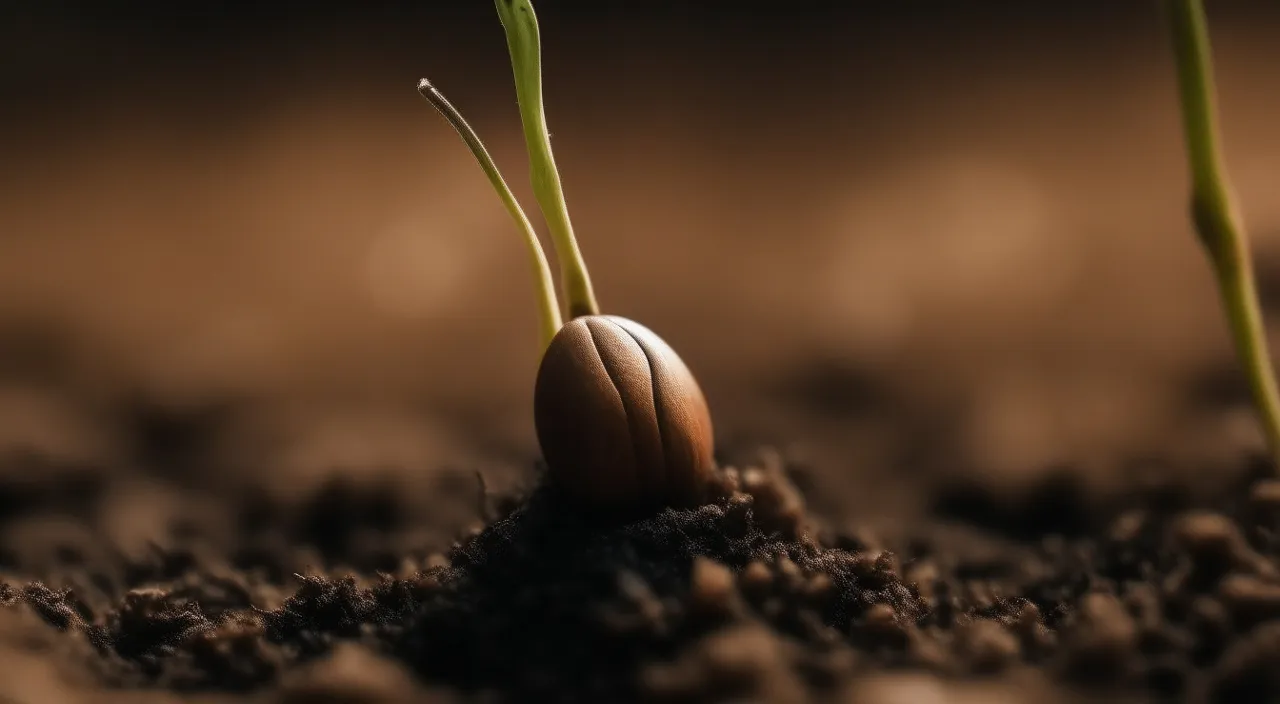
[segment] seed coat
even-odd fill
[[[549,344],[540,366],[535,387],[535,426],[550,478],[571,496],[596,506],[689,506],[701,500],[714,468],[712,424],[704,395],[691,372],[671,347],[649,329],[633,321],[616,316],[581,316],[566,323]]]

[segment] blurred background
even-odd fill
[[[1258,445],[1209,275],[1184,211],[1186,183],[1172,66],[1155,1],[794,3],[747,6],[689,0],[631,3],[543,0],[540,4],[548,117],[571,211],[604,308],[651,326],[680,352],[705,385],[726,455],[772,442],[831,470],[824,481],[853,491],[870,477],[968,473],[1017,478],[1060,464],[1111,469],[1150,457],[1212,463]],[[502,31],[490,2],[172,3],[4,2],[0,26],[0,442],[73,456],[124,453],[114,432],[121,407],[167,408],[156,437],[173,436],[181,420],[239,409],[197,464],[208,471],[253,473],[287,490],[299,476],[338,467],[470,467],[518,480],[536,453],[529,410],[538,354],[533,290],[519,235],[465,147],[413,88],[426,75],[461,109],[485,140],[532,217],[536,217]],[[1272,310],[1280,313],[1280,90],[1280,7],[1271,2],[1209,1],[1228,157]]]

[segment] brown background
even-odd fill
[[[726,446],[776,441],[851,474],[910,470],[1023,473],[1058,462],[1110,468],[1146,455],[1225,456],[1257,440],[1246,415],[1203,411],[1200,377],[1231,362],[1212,281],[1184,214],[1185,176],[1170,59],[1155,2],[1013,3],[800,3],[783,12],[664,2],[645,9],[541,2],[549,119],[574,220],[606,311],[642,320],[676,347],[703,381]],[[230,394],[254,397],[256,415],[228,452],[257,452],[267,443],[281,468],[384,463],[500,465],[534,453],[529,409],[537,346],[531,283],[518,234],[460,141],[412,89],[428,75],[475,124],[534,217],[501,28],[487,3],[456,9],[392,3],[326,7],[282,4],[186,10],[125,3],[110,9],[67,4],[10,9],[0,27],[5,104],[0,144],[0,314],[6,333],[0,431],[29,442],[109,443],[67,409],[66,388],[78,399],[132,392],[178,406]],[[1272,3],[1208,2],[1218,58],[1228,161],[1263,265],[1280,252],[1280,89],[1280,16]]]

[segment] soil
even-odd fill
[[[1,26],[0,201],[0,704],[241,704],[477,702],[853,702],[857,704],[1016,704],[1280,701],[1280,479],[1259,456],[1242,386],[1214,284],[1184,207],[1186,179],[1168,45],[1151,3],[799,3],[800,13],[681,1],[595,7],[577,20],[570,2],[546,3],[548,103],[575,222],[606,308],[654,326],[700,377],[719,431],[719,493],[704,506],[611,523],[584,515],[540,482],[527,407],[536,369],[530,279],[509,219],[454,133],[411,88],[425,74],[436,80],[483,135],[527,209],[524,155],[501,33],[486,3],[345,3],[338,19],[317,21],[331,3],[223,3],[201,13],[179,3],[29,3]],[[1226,141],[1255,244],[1264,309],[1280,312],[1280,210],[1275,206],[1280,100],[1274,3],[1214,3]],[[301,439],[279,452],[273,434],[293,431],[292,405],[304,406]],[[480,458],[454,457],[453,444],[481,447]]]
[[[538,480],[495,496],[480,478],[437,477],[426,508],[392,483],[339,477],[284,497],[243,483],[212,481],[191,466],[233,414],[223,409],[180,412],[138,405],[112,411],[139,467],[162,467],[162,475],[32,445],[10,447],[0,472],[0,622],[5,702],[159,701],[351,702],[488,701],[1182,701],[1238,702],[1280,699],[1280,484],[1256,456],[1193,484],[1141,478],[1120,494],[1096,496],[1070,471],[1052,473],[1011,501],[981,484],[926,486],[933,509],[927,520],[854,531],[805,507],[808,479],[822,470],[765,448],[749,454],[755,460],[721,468],[714,498],[696,510],[669,510],[625,523],[586,516]],[[466,503],[479,519],[444,545],[431,517]],[[1157,465],[1141,477],[1180,476]]]

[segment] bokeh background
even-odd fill
[[[1173,458],[1199,468],[1257,446],[1212,283],[1184,211],[1186,182],[1169,51],[1155,1],[771,3],[757,8],[713,2],[544,2],[540,2],[549,121],[576,227],[604,306],[662,333],[702,379],[727,453],[771,443],[822,466],[834,500],[894,507],[895,477],[974,474],[1020,480],[1057,465],[1098,468],[1099,483],[1143,458]],[[518,233],[456,135],[413,90],[428,75],[481,132],[530,214],[535,215],[502,31],[489,2],[91,3],[5,3],[0,32],[0,442],[71,455],[137,457],[119,446],[116,410],[128,398],[192,419],[239,409],[190,471],[269,482],[288,492],[306,477],[358,467],[481,470],[499,484],[527,477],[536,453],[529,410],[537,351],[532,286]],[[1271,2],[1210,1],[1228,157],[1273,310],[1280,311],[1280,200],[1275,196],[1280,165],[1280,7]]]

